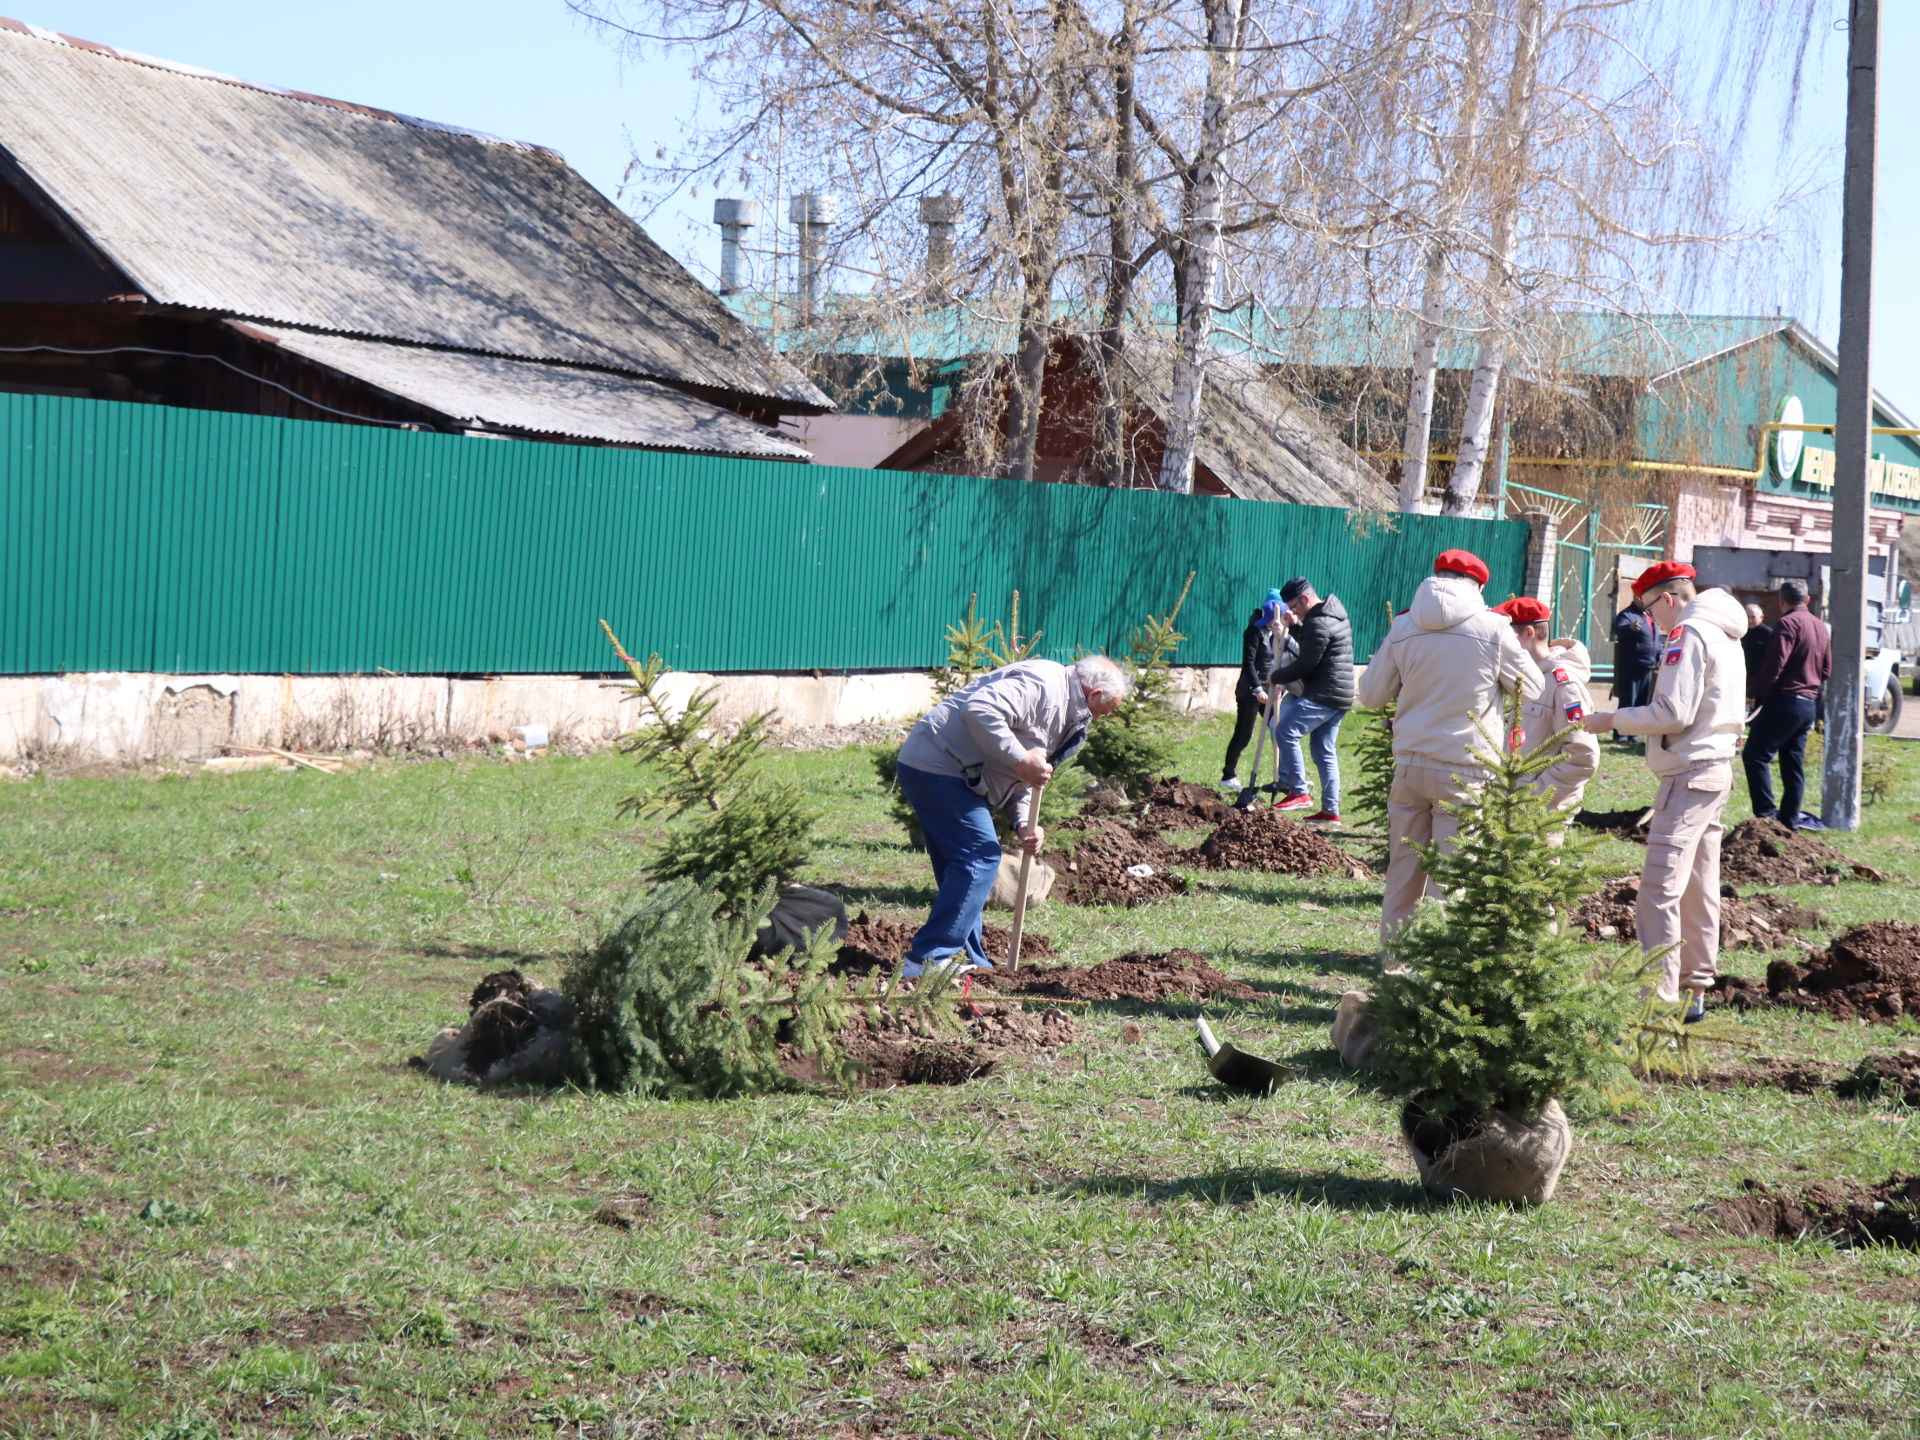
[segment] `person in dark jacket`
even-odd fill
[[[1270,589],[1261,607],[1251,614],[1243,634],[1243,661],[1235,689],[1236,721],[1223,764],[1222,785],[1229,789],[1240,789],[1237,767],[1247,745],[1254,735],[1254,727],[1266,707],[1266,679],[1279,658],[1278,636],[1281,616],[1285,609],[1279,589]]]
[[[1641,707],[1650,702],[1653,685],[1653,678],[1660,661],[1661,634],[1650,615],[1637,598],[1629,606],[1618,613],[1613,624],[1614,656],[1613,694],[1619,708]]]
[[[1321,783],[1320,810],[1304,818],[1311,823],[1339,823],[1340,777],[1336,748],[1339,726],[1356,699],[1351,628],[1347,614],[1336,596],[1318,597],[1308,580],[1299,576],[1282,587],[1281,596],[1296,617],[1297,652],[1281,661],[1270,675],[1270,683],[1283,686],[1298,682],[1300,693],[1288,695],[1274,723],[1278,783],[1282,792],[1274,807],[1285,811],[1310,808],[1299,742],[1307,737]]]
[[[1791,827],[1799,826],[1804,789],[1804,754],[1807,737],[1818,713],[1820,693],[1830,674],[1832,661],[1831,639],[1826,625],[1807,609],[1807,587],[1801,580],[1783,580],[1779,590],[1783,611],[1754,673],[1749,678],[1749,691],[1759,702],[1742,754],[1754,816],[1775,818]],[[1776,807],[1772,784],[1772,766],[1777,756],[1781,773],[1781,794]]]
[[[1758,604],[1748,603],[1745,607],[1749,628],[1741,640],[1748,676],[1748,702],[1750,709],[1762,697],[1754,687],[1769,645],[1775,632],[1775,627],[1765,622],[1764,612]]]

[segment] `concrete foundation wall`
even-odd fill
[[[81,757],[134,762],[160,758],[203,759],[237,743],[321,752],[506,741],[515,726],[545,726],[555,744],[604,746],[637,725],[635,707],[618,682],[567,676],[507,676],[478,680],[412,676],[185,676],[130,673],[90,673],[0,678],[0,762],[58,751]],[[719,721],[736,722],[765,709],[776,709],[783,728],[810,729],[909,722],[929,708],[934,695],[924,671],[889,671],[837,675],[672,673],[665,683],[678,704],[709,683],[720,686]],[[1175,671],[1188,707],[1196,712],[1231,708],[1235,668],[1209,667]]]

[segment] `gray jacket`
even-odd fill
[[[1032,789],[1012,771],[1031,749],[1040,748],[1056,767],[1072,756],[1084,741],[1092,717],[1083,689],[1066,665],[1049,660],[1027,660],[992,671],[948,697],[917,723],[901,747],[897,763],[925,772],[959,778],[996,808],[1013,803],[1011,814],[1016,824],[1025,825]]]

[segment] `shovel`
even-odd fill
[[[1209,1070],[1213,1077],[1233,1091],[1267,1096],[1279,1086],[1300,1076],[1297,1069],[1260,1058],[1218,1041],[1204,1018],[1196,1020],[1199,1043],[1208,1060]]]
[[[1245,811],[1252,811],[1257,799],[1261,759],[1272,724],[1274,708],[1273,704],[1275,688],[1269,683],[1268,696],[1256,745],[1256,750],[1248,783],[1234,802],[1235,808]],[[1276,766],[1277,762],[1277,745],[1276,741]]]
[[[1023,848],[1009,943],[1008,971],[1017,971],[1019,966],[1033,854]],[[1039,825],[1041,800],[1044,788],[1043,784],[1033,786],[1029,810],[1030,824]]]

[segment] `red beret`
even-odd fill
[[[1489,608],[1494,612],[1506,616],[1513,624],[1528,624],[1546,621],[1551,613],[1548,606],[1533,597],[1517,597]]]
[[[1483,585],[1488,581],[1490,574],[1488,567],[1480,558],[1465,550],[1451,549],[1441,553],[1434,562],[1434,571],[1447,571],[1464,575]]]
[[[1697,571],[1691,565],[1676,561],[1663,561],[1650,566],[1632,582],[1632,593],[1636,599],[1641,597],[1647,589],[1666,581],[1678,578],[1696,578]]]

